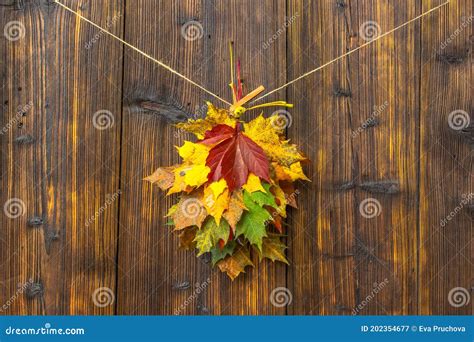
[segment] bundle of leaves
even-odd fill
[[[258,254],[260,260],[267,258],[273,261],[288,263],[285,254],[286,245],[282,242],[283,234],[283,220],[287,215],[287,206],[296,207],[294,182],[299,179],[308,180],[302,169],[301,162],[305,159],[295,145],[284,139],[284,127],[277,122],[278,117],[265,118],[261,115],[247,123],[240,120],[240,116],[245,111],[232,111],[216,108],[209,102],[207,116],[203,119],[191,120],[177,125],[178,128],[194,134],[198,138],[197,142],[185,141],[181,147],[177,147],[179,155],[183,160],[182,164],[160,168],[146,179],[157,185],[169,195],[181,193],[178,203],[171,207],[167,215],[175,229],[179,234],[181,248],[189,249],[197,248],[199,256],[205,253],[211,253],[212,263],[217,266],[233,280],[248,266],[253,266],[250,254],[251,250]]]

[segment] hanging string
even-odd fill
[[[147,58],[174,74],[183,79],[224,103],[230,106],[231,103],[223,99],[219,96],[208,90],[199,84],[180,73],[169,66],[146,53],[125,41],[121,38],[112,33],[96,24],[83,16],[57,0],[55,0],[55,4],[56,3],[68,11],[72,13],[81,19],[117,40],[126,46],[137,52]]]
[[[259,101],[274,93],[279,91],[316,72],[344,58],[398,30],[445,6],[449,4],[449,0],[445,2],[392,29],[348,52],[296,78],[252,101],[252,103]],[[127,42],[121,38],[96,24],[57,0],[54,1],[56,3],[68,11],[72,13],[81,19],[102,31],[138,53],[151,60],[177,76],[183,79],[224,103],[230,106],[233,105],[194,81],[183,75],[169,66],[146,53]]]
[[[401,25],[394,28],[389,31],[384,33],[352,50],[312,70],[307,72],[293,80],[288,82],[281,86],[255,99],[252,103],[259,101],[265,98],[274,93],[279,91],[316,72],[346,57],[367,46],[385,37],[406,26],[435,11],[448,4],[449,4],[449,0],[444,3],[433,8],[406,22]]]

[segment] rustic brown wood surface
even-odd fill
[[[142,180],[158,167],[179,162],[175,147],[191,137],[170,125],[176,121],[205,113],[205,100],[222,104],[48,0],[0,0],[0,189],[0,314],[308,314],[312,315],[385,314],[473,314],[474,116],[473,87],[474,0],[454,0],[447,6],[270,97],[294,103],[287,135],[310,157],[304,169],[313,182],[297,184],[299,209],[290,211],[286,229],[290,266],[264,262],[232,282],[210,264],[209,258],[179,250],[177,237],[166,224],[165,213],[175,200]],[[118,0],[88,1],[62,0],[67,6],[229,100],[229,40],[240,58],[247,92],[263,84],[268,91],[366,42],[372,34],[383,33],[442,3],[436,0],[391,1],[365,0],[259,0]]]

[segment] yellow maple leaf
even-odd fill
[[[270,118],[265,119],[262,115],[244,125],[245,130],[245,134],[262,148],[270,159],[277,162],[282,165],[289,166],[294,163],[305,159],[297,149],[296,145],[290,144],[288,140],[283,140],[279,133],[281,130],[277,127],[275,125]]]
[[[286,210],[287,202],[285,193],[281,188],[279,185],[273,185],[271,189],[271,191],[275,196],[276,203],[278,207],[276,210],[277,210],[278,214],[282,216],[282,217],[286,217]]]
[[[228,189],[224,189],[222,193],[217,196],[215,196],[213,189],[209,186],[204,189],[203,203],[209,214],[209,215],[213,216],[218,226],[220,223],[221,219],[224,212],[229,206],[229,202],[230,198]]]
[[[287,181],[291,181],[293,182],[299,179],[304,180],[310,181],[310,180],[304,173],[300,162],[297,162],[290,165],[290,167],[287,167],[274,162],[272,165],[275,171],[276,177],[279,180]]]
[[[248,192],[252,193],[256,191],[261,191],[265,193],[267,193],[266,192],[261,183],[260,178],[252,173],[250,173],[247,180],[247,183],[243,185],[243,189],[247,191]]]
[[[191,165],[187,171],[185,171],[184,180],[186,185],[188,185],[192,187],[198,187],[207,182],[208,180],[208,175],[210,171],[210,168],[204,165]]]
[[[183,164],[175,169],[174,172],[175,178],[173,186],[169,190],[167,194],[168,195],[184,191],[189,192],[191,191],[193,187],[198,187],[207,182],[208,178],[207,177],[210,171],[210,168],[204,165],[191,165]]]
[[[169,195],[187,190],[187,186],[184,178],[185,174],[185,171],[190,167],[185,165],[182,165],[174,169],[174,183],[172,187],[168,190],[167,195]]]
[[[183,158],[183,163],[193,164],[197,165],[198,164],[205,165],[207,157],[209,153],[210,148],[203,144],[196,143],[185,141],[181,147],[177,147],[179,155]]]
[[[176,126],[180,129],[184,130],[191,133],[195,134],[198,139],[203,139],[205,132],[212,129],[215,125],[220,124],[225,124],[234,128],[237,121],[234,117],[230,115],[229,111],[225,109],[219,109],[215,107],[209,102],[207,102],[208,108],[207,114],[206,118],[202,119],[197,119],[195,120],[191,119],[186,122],[182,123],[178,123]]]
[[[221,179],[217,182],[212,182],[208,187],[212,192],[214,196],[214,198],[217,198],[227,187],[227,183],[225,179]]]

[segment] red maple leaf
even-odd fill
[[[237,124],[235,129],[225,125],[218,125],[206,133],[205,138],[201,143],[212,144],[218,142],[218,144],[211,149],[207,158],[206,164],[211,170],[208,176],[208,181],[218,181],[223,178],[226,180],[229,190],[232,191],[243,186],[247,181],[248,175],[250,172],[264,180],[269,181],[269,162],[262,148],[241,132],[241,125]]]
[[[219,124],[214,127],[210,130],[206,132],[205,131],[205,136],[203,140],[199,142],[208,145],[212,145],[221,141],[229,138],[235,135],[235,129],[227,125],[223,124]]]

